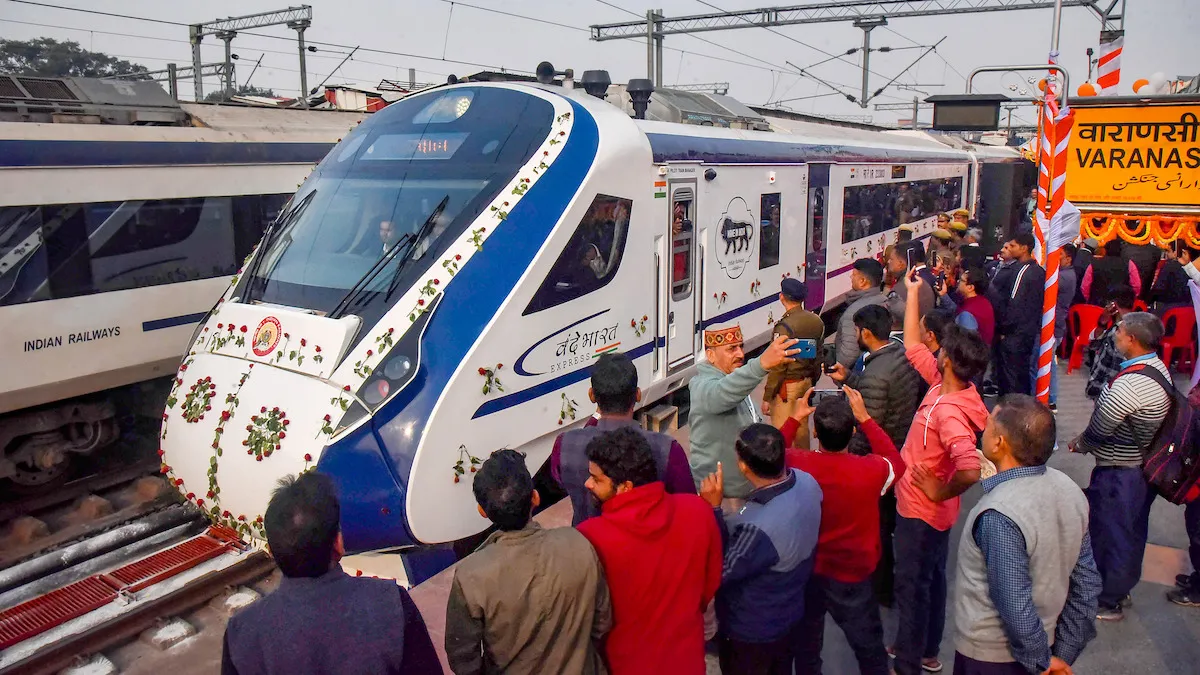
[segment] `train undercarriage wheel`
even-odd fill
[[[13,472],[8,478],[15,492],[26,494],[41,492],[66,482],[71,466],[69,458],[45,469],[23,462],[15,464]]]

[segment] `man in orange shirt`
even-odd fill
[[[605,570],[613,609],[613,625],[604,647],[611,675],[678,673],[688,675],[701,675],[705,672],[703,611],[713,599],[722,576],[722,541],[712,509],[700,496],[685,494],[667,494],[663,483],[657,479],[657,468],[647,439],[635,428],[626,427],[604,433],[587,443],[590,476],[585,485],[601,503],[601,515],[581,522],[576,528],[592,543]]]
[[[977,333],[956,325],[946,325],[937,358],[921,340],[920,312],[916,291],[923,282],[911,271],[902,281],[909,289],[904,317],[904,343],[909,361],[930,385],[910,427],[901,454],[908,471],[895,482],[898,515],[895,533],[895,592],[899,623],[894,652],[897,675],[919,675],[921,671],[938,672],[943,668],[938,656],[944,626],[947,595],[946,568],[950,530],[958,516],[961,494],[980,479],[980,456],[976,449],[977,438],[986,425],[988,411],[972,381],[985,370],[990,350]]]

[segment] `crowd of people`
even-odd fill
[[[944,243],[897,242],[884,259],[854,262],[850,293],[829,363],[822,363],[824,323],[804,306],[806,286],[792,277],[780,284],[784,313],[762,355],[747,359],[738,325],[704,331],[705,359],[690,382],[689,447],[634,420],[642,397],[635,363],[624,353],[604,354],[592,366],[589,396],[598,411],[584,426],[558,435],[549,462],[550,472],[571,500],[573,527],[543,528],[532,518],[541,501],[523,454],[506,448],[490,454],[471,484],[479,511],[495,528],[480,547],[456,566],[446,609],[445,654],[454,673],[704,673],[706,652],[716,654],[723,674],[820,674],[826,615],[842,629],[862,674],[940,673],[947,605],[954,603],[954,674],[1065,674],[1096,634],[1095,620],[1120,620],[1140,577],[1152,491],[1141,464],[1171,405],[1170,372],[1157,353],[1165,331],[1160,315],[1183,296],[1164,285],[1200,278],[1200,252],[1184,247],[1149,274],[1134,256],[1089,240],[1064,249],[1059,289],[1060,311],[1080,301],[1104,300],[1106,323],[1097,332],[1087,393],[1097,400],[1088,427],[1067,448],[1096,457],[1087,490],[1046,463],[1058,448],[1053,386],[1048,407],[1033,397],[1045,271],[1032,258],[1033,236],[1019,233],[1004,245],[1000,263],[988,266],[959,228]],[[223,672],[441,672],[429,635],[407,593],[390,582],[349,577],[342,570],[338,505],[330,479],[309,472],[280,486],[265,514],[267,542],[285,577],[278,591],[232,618],[225,636]],[[1182,578],[1168,598],[1181,605],[1200,606],[1199,573]],[[978,482],[982,492],[956,543],[951,541],[963,494]],[[1193,565],[1200,570],[1200,506],[1187,506]],[[885,638],[880,607],[892,607],[899,626],[892,642]],[[950,545],[958,546],[954,584],[946,582]],[[1145,293],[1155,312],[1133,311],[1136,298]],[[827,373],[837,389],[814,388]],[[1058,322],[1056,342],[1067,336],[1065,322]]]

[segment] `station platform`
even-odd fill
[[[1185,608],[1166,601],[1164,593],[1174,585],[1174,575],[1191,571],[1187,553],[1187,539],[1183,523],[1183,508],[1159,499],[1151,512],[1149,544],[1144,559],[1142,582],[1132,591],[1133,606],[1125,611],[1125,620],[1115,623],[1097,622],[1098,634],[1073,667],[1079,674],[1140,675],[1147,673],[1193,674],[1200,671],[1200,608]],[[1087,370],[1078,370],[1066,376],[1064,362],[1060,371],[1057,423],[1060,448],[1049,464],[1070,476],[1082,487],[1086,486],[1094,461],[1090,456],[1068,453],[1065,444],[1085,429],[1094,405],[1083,393]],[[453,567],[410,590],[413,598],[422,613],[444,665],[445,606],[454,572]],[[948,675],[952,670],[954,647],[953,591],[955,580],[956,554],[963,521],[981,496],[981,489],[975,486],[964,495],[959,521],[952,532],[948,573],[951,592],[940,658]],[[857,665],[841,631],[828,617],[823,655],[825,675],[851,675],[858,672]],[[541,513],[536,519],[545,527],[570,526],[571,508],[565,500]],[[883,621],[889,641],[896,631],[895,612],[883,609]],[[708,674],[713,675],[721,673],[715,656],[708,656]],[[687,427],[675,432],[685,450],[687,446]],[[825,378],[817,387],[832,387],[832,383]],[[1186,385],[1186,380],[1177,378],[1177,384]]]

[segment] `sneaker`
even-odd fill
[[[1055,403],[1050,403],[1048,406],[1050,411],[1053,413],[1057,413],[1057,404]]]
[[[936,658],[923,658],[921,662],[921,667],[923,671],[933,673],[941,672],[944,668],[944,665]],[[889,657],[895,658],[895,650],[894,645],[885,646],[885,650]]]
[[[1115,607],[1108,607],[1100,606],[1097,612],[1097,620],[1116,622],[1124,619],[1124,615],[1122,607],[1119,605]]]
[[[1131,607],[1133,603],[1132,602],[1131,595],[1127,594],[1119,600],[1118,605],[1122,609]]]
[[[1200,607],[1200,589],[1193,587],[1173,589],[1167,592],[1166,596],[1169,601],[1175,604],[1187,607]]]
[[[1198,581],[1196,572],[1191,574],[1178,574],[1175,579],[1176,586],[1182,589],[1188,589],[1194,586],[1200,586],[1200,584],[1195,583]]]

